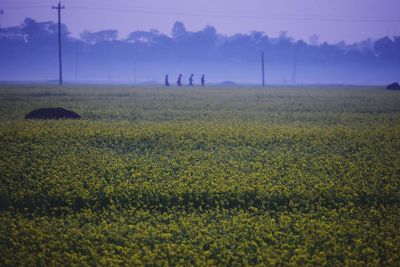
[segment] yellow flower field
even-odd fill
[[[187,266],[298,265],[399,266],[400,258],[400,93],[377,87],[304,87],[180,89],[116,87],[108,86],[69,86],[61,88],[49,86],[1,85],[0,93],[0,266],[36,265],[110,266],[114,265]],[[49,121],[24,120],[24,115],[34,108],[60,106],[77,111],[84,119]]]

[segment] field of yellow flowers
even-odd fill
[[[2,86],[0,90],[0,266],[39,265],[96,266],[135,265],[199,265],[298,265],[399,266],[400,260],[400,93],[376,87],[339,87],[325,88],[309,87],[180,89],[116,87],[108,86],[69,86],[61,88],[46,86]],[[48,106],[70,108],[83,116],[82,120],[37,121],[24,120],[24,115],[33,109]]]

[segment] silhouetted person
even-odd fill
[[[205,75],[203,74],[201,78],[201,84],[204,88],[205,84]]]
[[[182,74],[180,74],[177,81],[177,85],[180,86],[182,85],[181,78],[182,80]]]
[[[189,79],[189,86],[194,86],[193,83],[193,79],[194,75],[192,73]]]
[[[169,87],[171,85],[169,84],[168,73],[165,77],[165,86]]]

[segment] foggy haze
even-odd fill
[[[171,34],[167,35],[156,30],[148,31],[134,31],[125,38],[120,38],[118,31],[111,29],[95,32],[85,31],[81,33],[79,38],[72,37],[68,30],[67,26],[63,25],[62,30],[64,79],[68,82],[84,83],[91,82],[127,83],[131,84],[150,83],[163,83],[165,74],[169,74],[171,84],[175,85],[176,77],[182,72],[184,84],[191,73],[195,73],[195,83],[199,84],[201,75],[205,74],[208,83],[216,83],[231,81],[242,84],[259,84],[261,79],[260,55],[263,50],[265,55],[266,84],[311,84],[315,83],[334,84],[385,84],[399,79],[400,71],[400,37],[391,36],[374,40],[370,39],[357,43],[349,44],[343,42],[332,44],[321,42],[317,35],[305,41],[295,40],[284,31],[277,37],[272,38],[262,32],[252,32],[248,34],[222,35],[211,25],[199,31],[188,31],[182,22],[176,22],[171,28]],[[0,81],[49,81],[56,80],[58,76],[57,24],[53,22],[40,22],[27,18],[21,26],[2,28],[0,32]]]

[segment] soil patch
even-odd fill
[[[74,112],[63,108],[42,108],[40,109],[34,110],[29,113],[25,116],[25,119],[39,119],[43,120],[54,119],[77,119],[81,118],[81,116]]]

